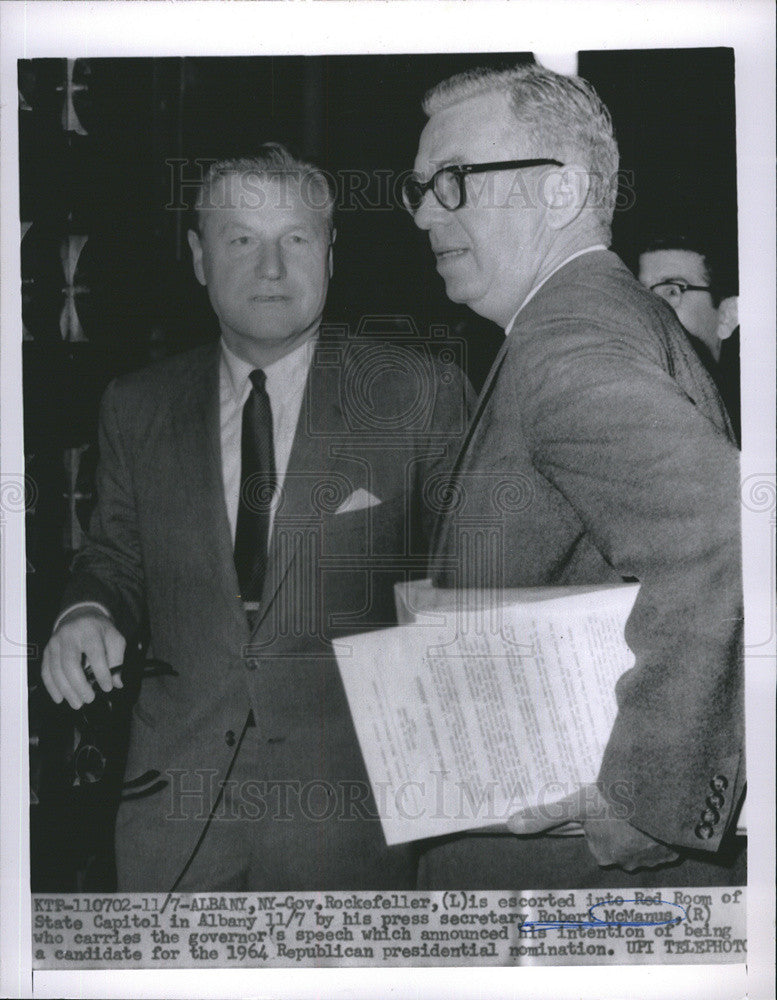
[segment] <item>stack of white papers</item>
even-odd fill
[[[513,812],[526,807],[546,807],[596,779],[616,713],[615,684],[622,673],[632,667],[635,660],[624,639],[624,628],[639,589],[639,584],[485,592],[436,590],[427,581],[397,587],[399,626],[336,640],[333,645],[388,844],[502,824]]]

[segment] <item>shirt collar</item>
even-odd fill
[[[509,336],[517,317],[521,311],[551,277],[568,263],[580,256],[595,251],[608,249],[604,244],[596,244],[577,251],[566,258],[552,270],[539,282],[532,288],[507,325],[505,329],[505,335]]]
[[[306,378],[317,336],[305,341],[292,351],[263,368],[266,378],[267,391],[271,395],[276,387],[289,385]],[[250,390],[250,376],[255,367],[235,354],[221,338],[222,369],[226,375],[225,386],[237,403],[242,403]]]

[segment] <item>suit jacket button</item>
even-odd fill
[[[724,792],[728,786],[728,780],[724,775],[720,774],[714,776],[710,783],[711,788],[716,792]]]
[[[701,817],[702,822],[706,824],[710,824],[714,825],[718,822],[720,817],[718,812],[713,808],[707,808],[702,812]]]
[[[254,658],[248,658],[245,662],[246,669],[250,671],[256,671],[258,668],[258,661]]]
[[[225,735],[225,742],[227,746],[231,748],[235,745],[236,741],[236,737],[234,731],[228,730]]]
[[[719,809],[725,804],[725,798],[720,792],[713,792],[707,797],[706,801],[707,805],[713,808]]]
[[[707,823],[701,823],[695,827],[695,834],[697,838],[704,840],[709,839],[713,834],[713,827]]]

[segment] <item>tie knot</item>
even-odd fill
[[[253,387],[256,392],[261,393],[265,390],[266,378],[265,372],[261,369],[257,369],[251,372],[250,377]]]

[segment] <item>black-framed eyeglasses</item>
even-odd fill
[[[694,285],[681,280],[666,280],[650,286],[650,290],[665,300],[671,305],[676,306],[686,292],[692,291],[699,292],[705,291],[710,292],[711,290],[709,286],[704,286]]]
[[[441,207],[453,212],[466,204],[466,192],[465,179],[470,174],[513,169],[520,169],[547,165],[564,166],[559,160],[547,158],[534,158],[459,165],[451,165],[443,167],[434,173],[428,181],[422,182],[413,174],[405,179],[402,186],[402,195],[404,207],[414,216],[417,212],[427,191],[431,190]]]

